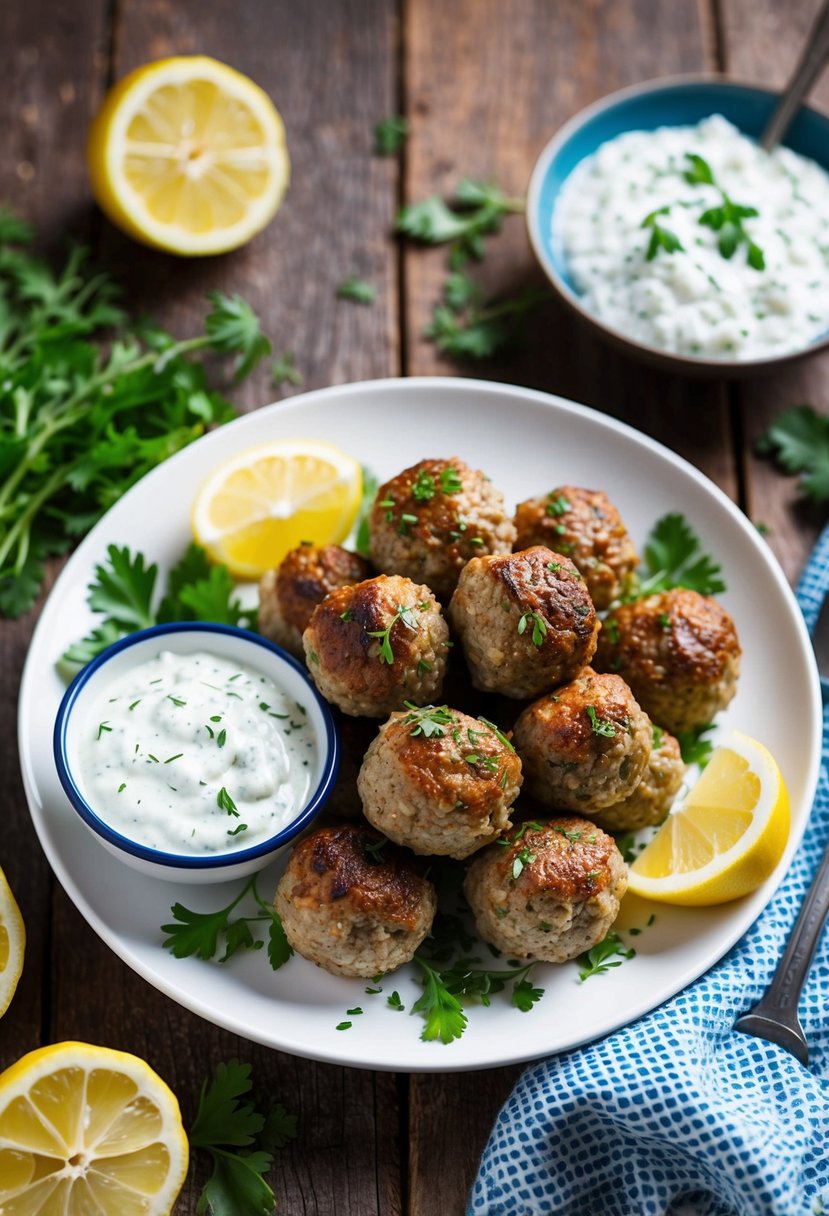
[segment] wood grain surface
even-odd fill
[[[736,384],[684,381],[641,368],[597,342],[555,303],[544,303],[527,326],[522,349],[510,360],[460,366],[441,358],[424,334],[446,275],[446,252],[403,245],[392,234],[397,205],[436,193],[449,196],[463,175],[494,180],[509,193],[522,196],[535,158],[554,130],[586,104],[622,85],[675,72],[718,70],[779,85],[790,70],[817,4],[810,0],[447,0],[155,0],[90,0],[62,7],[52,0],[6,0],[0,7],[0,197],[36,225],[43,249],[57,254],[69,233],[82,238],[126,286],[129,302],[184,336],[199,326],[207,289],[239,291],[254,304],[278,352],[293,351],[307,387],[401,374],[470,374],[544,389],[590,404],[666,442],[697,465],[769,531],[769,545],[794,581],[826,514],[799,501],[793,481],[753,454],[753,444],[778,409],[804,401],[829,410],[829,356],[813,358],[773,377]],[[139,978],[96,937],[51,875],[31,827],[18,774],[14,701],[36,613],[0,626],[0,790],[7,829],[2,863],[21,903],[28,930],[27,963],[17,996],[0,1027],[0,1067],[39,1044],[72,1037],[137,1052],[165,1077],[192,1118],[203,1076],[221,1059],[250,1059],[258,1081],[299,1115],[299,1139],[278,1155],[271,1178],[282,1216],[460,1216],[487,1133],[519,1070],[511,1068],[464,1074],[396,1076],[318,1064],[254,1046],[185,1011]],[[174,53],[215,55],[250,75],[271,94],[286,120],[293,182],[278,219],[246,248],[226,257],[187,261],[140,249],[112,229],[92,207],[82,156],[86,126],[109,83],[146,60]],[[508,218],[476,273],[491,296],[543,281],[533,260],[521,216]],[[400,158],[373,155],[373,124],[395,111],[407,115],[411,132]],[[377,303],[366,308],[335,299],[336,285],[352,273],[373,282]],[[235,397],[248,410],[298,389],[272,387],[263,369]],[[199,1177],[181,1195],[176,1213],[195,1214]],[[829,106],[829,80],[815,98]]]

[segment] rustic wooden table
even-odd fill
[[[401,248],[389,234],[399,202],[451,191],[461,175],[495,180],[511,194],[523,193],[534,158],[553,131],[579,108],[618,87],[661,75],[713,69],[779,86],[789,72],[816,7],[815,0],[459,0],[86,0],[4,0],[0,7],[0,196],[36,225],[45,250],[58,250],[69,232],[80,236],[128,288],[128,300],[182,334],[194,331],[209,288],[239,290],[254,304],[278,350],[293,349],[307,388],[372,377],[465,371],[563,394],[624,419],[688,457],[768,530],[768,543],[793,581],[822,522],[822,513],[799,502],[792,481],[752,456],[753,442],[776,410],[802,401],[829,408],[829,356],[816,357],[778,375],[740,384],[688,382],[645,371],[599,345],[552,303],[537,312],[517,360],[460,369],[443,361],[422,335],[444,276],[445,253]],[[299,1115],[300,1138],[276,1161],[272,1179],[282,1213],[459,1215],[493,1116],[518,1074],[515,1068],[449,1076],[377,1074],[309,1062],[256,1047],[187,1013],[138,977],[97,939],[53,878],[32,830],[18,774],[15,716],[17,686],[36,612],[17,623],[2,623],[3,696],[0,705],[0,786],[6,838],[1,857],[29,928],[26,964],[18,994],[0,1029],[0,1066],[42,1043],[75,1038],[129,1050],[145,1058],[170,1082],[190,1117],[203,1076],[216,1062],[235,1056],[251,1060],[258,1078]],[[82,153],[86,125],[110,81],[148,59],[176,53],[211,53],[253,77],[272,95],[285,117],[293,165],[292,187],[276,222],[246,249],[221,259],[181,262],[137,248],[104,223],[91,205]],[[492,292],[539,280],[520,219],[512,219],[492,246],[481,273]],[[410,118],[411,131],[402,159],[373,156],[373,124],[396,111]],[[379,285],[377,304],[362,308],[335,300],[335,286],[353,271]],[[275,395],[263,374],[238,394],[240,407],[252,410]],[[197,1188],[184,1191],[176,1211],[195,1213]],[[829,104],[829,80],[815,98]]]

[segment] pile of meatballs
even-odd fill
[[[341,712],[344,760],[325,824],[299,839],[278,886],[274,903],[294,950],[335,975],[366,978],[391,971],[410,960],[431,929],[438,903],[429,858],[450,857],[466,864],[463,889],[482,939],[511,956],[563,963],[600,943],[614,922],[627,884],[627,868],[612,834],[661,823],[683,781],[684,768],[676,735],[710,722],[735,694],[741,653],[733,620],[717,601],[685,588],[633,599],[638,556],[617,510],[602,492],[566,485],[521,503],[512,518],[488,476],[453,458],[422,460],[380,487],[369,516],[370,562],[338,546],[300,546],[261,581],[259,625],[265,635],[303,659],[320,694]]]

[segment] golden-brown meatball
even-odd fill
[[[464,858],[497,838],[510,824],[509,813],[521,786],[521,765],[513,747],[504,734],[489,724],[447,707],[430,706],[391,715],[369,747],[357,782],[366,818],[391,839],[419,853]]]
[[[402,577],[381,576],[333,591],[315,610],[302,638],[309,672],[322,695],[349,715],[383,718],[409,701],[421,704],[436,700],[440,693],[447,659],[448,630],[439,606],[429,588]]]
[[[548,495],[523,501],[516,509],[515,520],[517,534],[514,548],[519,550],[540,544],[570,557],[583,576],[595,606],[600,611],[606,608],[626,590],[639,559],[629,535],[615,507],[603,492],[565,485],[552,490]]]
[[[299,657],[303,657],[302,635],[316,606],[333,590],[365,580],[371,573],[369,563],[360,556],[337,545],[318,547],[303,545],[288,553],[279,567],[266,573],[260,583],[259,596],[258,627],[262,634]]]
[[[626,799],[589,816],[593,821],[607,831],[634,831],[644,827],[658,825],[666,818],[675,797],[681,788],[686,769],[677,739],[661,728],[654,726],[651,753],[643,776],[632,793]]]
[[[410,960],[432,926],[437,904],[434,887],[423,875],[419,863],[366,825],[344,824],[314,830],[298,842],[279,882],[274,901],[290,944],[297,953],[335,975],[367,978],[396,969]]]
[[[715,600],[691,590],[678,588],[618,607],[604,622],[595,661],[598,670],[617,672],[627,681],[640,704],[657,724],[676,734],[709,723],[732,699],[736,691],[741,652],[734,622],[726,610]]]
[[[460,570],[471,557],[489,553],[508,553],[512,547],[516,530],[506,511],[503,496],[480,471],[472,469],[456,456],[451,458],[422,460],[379,488],[369,519],[370,551],[372,561],[378,569],[391,574],[401,574],[428,585],[441,600],[448,600],[457,583]]]
[[[523,551],[507,555],[473,558],[464,569],[449,608],[450,622],[459,636],[474,685],[479,688],[519,699],[534,697],[568,679],[590,661],[595,649],[599,623],[583,579],[569,559],[541,545]]]
[[[575,816],[565,816],[541,822],[529,821],[513,832],[508,842],[492,845],[471,862],[463,888],[474,915],[480,938],[508,954],[559,963],[572,959],[601,942],[617,917],[622,896],[627,888],[627,867],[612,838],[591,822]]]
[[[652,745],[651,723],[622,678],[585,669],[574,680],[529,705],[515,723],[514,738],[529,793],[548,806],[591,813],[612,805],[631,795],[645,772]]]

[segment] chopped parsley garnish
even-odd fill
[[[717,182],[710,165],[698,154],[686,153],[686,159],[690,164],[683,174],[685,181],[692,185],[703,184],[712,185],[721,195],[721,204],[707,209],[699,216],[699,223],[710,228],[718,233],[718,249],[723,258],[730,259],[741,244],[746,246],[746,259],[749,266],[758,271],[765,269],[765,260],[763,252],[751,239],[744,227],[742,220],[757,217],[758,211],[753,207],[736,204]]]
[[[413,498],[419,502],[430,501],[437,494],[437,489],[434,477],[425,469],[421,469],[412,485],[411,493]]]
[[[367,631],[368,636],[381,639],[378,657],[380,662],[390,665],[394,664],[394,654],[391,646],[390,635],[395,623],[399,620],[408,628],[413,631],[417,630],[418,624],[414,608],[408,606],[398,605],[384,630]]]
[[[572,505],[569,501],[563,494],[560,494],[549,500],[546,506],[545,511],[548,516],[557,517],[562,515],[572,509]]]
[[[96,739],[100,740],[103,734],[112,732],[112,727],[108,723],[108,719],[99,724]]]
[[[531,624],[531,640],[533,645],[540,648],[548,631],[547,622],[539,612],[527,610],[521,614],[517,627],[518,634],[523,635]]]
[[[652,724],[652,746],[653,750],[657,750],[661,747],[665,733],[663,729],[655,724]]]
[[[284,355],[274,360],[271,367],[271,379],[274,387],[281,387],[284,383],[288,383],[295,387],[301,385],[303,381],[302,375],[297,368],[295,362],[295,356],[293,351],[287,351]]]
[[[404,1011],[405,1007],[397,991],[393,991],[387,998],[387,1005],[392,1009],[396,1011]]]
[[[497,738],[509,751],[514,752],[515,748],[509,739],[500,729],[496,724],[479,714],[478,720],[492,732]]]
[[[535,855],[528,846],[524,846],[514,857],[511,869],[511,876],[513,881],[517,880],[523,872],[524,868],[532,863],[535,859]]]
[[[713,742],[703,737],[714,729],[714,723],[710,723],[682,732],[678,732],[676,736],[679,743],[683,761],[688,765],[695,764],[703,768],[710,758],[713,748]]]
[[[374,131],[375,144],[374,149],[376,155],[383,156],[394,156],[401,150],[409,129],[408,121],[400,115],[392,115],[376,124]]]
[[[409,711],[403,720],[404,725],[412,725],[411,736],[421,735],[428,738],[445,736],[447,726],[451,726],[455,720],[453,714],[446,705],[438,707],[431,705],[420,707],[416,706],[411,702],[405,701],[404,705]]]
[[[602,737],[612,738],[616,736],[617,730],[616,726],[613,722],[598,716],[595,706],[589,705],[586,708],[586,713],[590,721],[593,733]]]
[[[220,810],[224,810],[227,814],[238,817],[239,812],[234,801],[224,786],[222,786],[217,794],[216,803]]]

